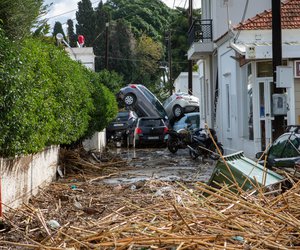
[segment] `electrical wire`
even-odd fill
[[[49,19],[56,18],[56,17],[71,13],[72,12],[76,11],[79,9],[74,9],[60,14],[58,14],[54,16],[49,17],[46,19]],[[100,2],[100,0],[95,0],[97,1],[91,2],[92,5],[96,3]]]

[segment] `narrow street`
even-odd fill
[[[166,148],[136,148],[138,149],[130,148],[131,149],[123,148],[112,148],[109,150],[128,162],[129,169],[122,172],[118,175],[102,181],[107,184],[133,184],[138,181],[152,180],[171,181],[181,181],[185,182],[196,181],[207,182],[212,172],[215,162],[208,159],[204,161],[200,159],[192,160],[187,149],[183,150],[184,149],[178,150],[177,154],[173,154]]]

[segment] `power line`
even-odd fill
[[[79,9],[74,9],[69,11],[53,16],[46,18],[49,19],[56,18],[56,17],[71,13],[72,12],[76,11]],[[91,2],[92,5],[98,2],[100,2],[100,0],[95,0],[97,1]]]

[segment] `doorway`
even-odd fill
[[[258,96],[259,104],[258,102],[259,111],[258,109],[259,119],[259,136],[261,139],[261,150],[265,150],[272,141],[273,139],[273,129],[274,117],[272,107],[272,95],[274,92],[274,86],[273,79],[271,78],[267,78],[259,79],[258,77],[257,81],[258,91]]]

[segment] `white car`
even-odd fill
[[[173,119],[177,120],[181,117],[186,113],[194,112],[198,112],[199,110],[199,98],[196,97],[183,92],[177,92],[170,96],[163,104],[165,110],[168,116],[169,120],[173,120]]]

